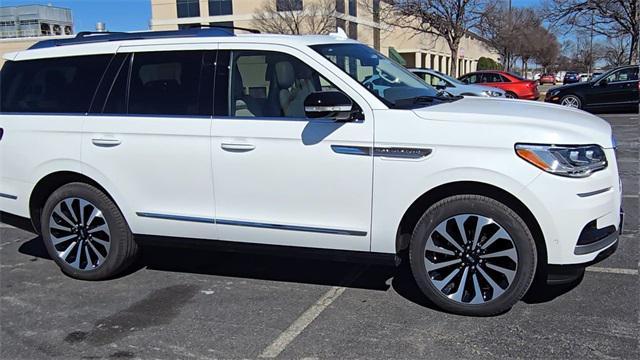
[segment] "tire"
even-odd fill
[[[498,201],[480,195],[457,195],[442,200],[430,207],[421,218],[415,228],[410,242],[409,257],[412,273],[417,285],[428,299],[443,310],[456,314],[478,316],[490,316],[505,312],[523,297],[532,283],[536,271],[537,257],[535,242],[526,224],[513,210]],[[453,230],[460,228],[457,226],[459,219],[463,225],[464,231],[469,239],[466,243],[460,231],[456,237]],[[476,244],[474,237],[477,225],[482,220],[484,225],[480,228],[480,236]],[[446,233],[457,245],[449,242],[441,233]],[[460,282],[465,285],[461,290]]]
[[[564,95],[560,100],[560,105],[561,105],[572,108],[581,109],[582,107],[582,102],[580,98],[578,96],[574,95]]]
[[[98,189],[85,183],[69,183],[54,191],[48,198],[42,211],[41,224],[42,237],[48,253],[65,274],[76,279],[89,280],[101,280],[111,278],[123,272],[133,263],[139,252],[139,248],[135,241],[127,223],[117,206],[108,196]],[[84,213],[80,213],[80,208],[84,209]]]
[[[510,91],[508,91],[505,93],[505,97],[508,98],[514,99],[518,99],[518,96],[514,93]]]

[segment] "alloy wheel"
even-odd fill
[[[111,242],[111,236],[107,222],[101,210],[92,203],[81,198],[73,197],[60,201],[54,208],[49,220],[49,230],[51,242],[59,258],[75,269],[87,271],[95,269],[103,264],[109,253]]]
[[[425,253],[425,265],[428,279],[443,295],[456,302],[466,304],[481,304],[494,300],[503,294],[513,282],[518,268],[518,253],[513,240],[504,228],[490,218],[474,214],[462,214],[450,218],[440,223],[431,233],[427,239]]]
[[[573,108],[580,108],[580,101],[577,97],[573,96],[566,96],[568,97],[564,97],[561,101],[561,105]]]

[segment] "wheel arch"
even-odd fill
[[[500,202],[507,206],[517,213],[523,220],[526,224],[535,240],[538,256],[538,264],[546,264],[547,260],[547,254],[546,245],[543,232],[536,218],[526,205],[515,196],[507,191],[498,187],[486,183],[471,181],[459,181],[440,185],[426,192],[413,202],[403,215],[397,229],[396,242],[396,254],[400,254],[408,248],[412,232],[421,217],[427,209],[437,202],[445,198],[456,195],[478,195],[485,196]]]
[[[64,185],[75,182],[85,183],[95,187],[108,196],[118,206],[114,199],[105,188],[93,179],[83,174],[77,172],[64,170],[66,171],[56,171],[45,176],[38,181],[32,190],[29,201],[29,212],[32,224],[36,232],[40,233],[40,223],[41,213],[45,203],[51,194],[57,189]]]

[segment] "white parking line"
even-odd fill
[[[332,287],[315,303],[309,308],[299,317],[271,344],[263,350],[259,357],[262,358],[275,358],[314,320],[334,301],[347,289],[344,287]]]
[[[640,196],[637,194],[626,194],[628,195],[624,195],[621,197],[626,198],[639,198]]]
[[[638,272],[639,273],[637,269],[630,269],[616,268],[594,267],[588,267],[587,266],[586,271],[594,272],[607,273],[619,274],[630,275],[638,275]]]

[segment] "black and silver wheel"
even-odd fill
[[[566,95],[561,98],[560,103],[562,105],[567,107],[580,109],[582,105],[581,104],[581,99],[574,95]]]
[[[526,225],[518,215],[506,206],[490,198],[473,195],[463,195],[445,199],[434,205],[426,212],[417,225],[411,240],[410,257],[412,271],[418,285],[427,297],[437,305],[448,311],[470,315],[491,315],[507,310],[523,296],[533,280],[536,264],[536,254],[534,241]]]
[[[54,192],[47,201],[42,212],[42,231],[44,242],[50,256],[66,274],[76,278],[88,280],[97,280],[111,277],[118,274],[129,266],[138,252],[138,248],[128,227],[121,213],[112,200],[99,190],[92,186],[82,183],[72,183],[63,186]]]
[[[505,97],[511,99],[518,99],[518,96],[514,93],[510,91],[508,91],[505,93]]]

